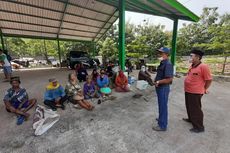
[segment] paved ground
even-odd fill
[[[32,122],[32,117],[21,126],[17,126],[15,116],[6,112],[3,103],[0,103],[0,153],[6,153],[10,152],[15,153],[230,153],[230,110],[230,83],[218,82],[214,82],[210,90],[210,94],[203,97],[203,105],[205,117],[205,123],[206,129],[205,133],[199,134],[194,134],[189,132],[191,125],[182,121],[181,118],[186,117],[186,113],[184,104],[183,85],[183,78],[176,78],[172,86],[172,91],[170,95],[169,110],[169,125],[167,133],[152,131],[152,126],[157,115],[157,108],[156,97],[154,88],[150,88],[146,91],[142,92],[149,101],[149,103],[142,98],[138,99],[131,98],[134,93],[122,94],[114,93],[118,98],[113,101],[108,101],[99,105],[94,102],[96,107],[94,111],[90,112],[83,110],[70,109],[68,106],[65,111],[59,110],[58,112],[61,116],[60,120],[45,134],[37,137],[33,135]],[[34,97],[38,99],[39,103],[42,104],[42,99],[45,86],[49,77],[56,76],[63,85],[66,81],[68,71],[64,69],[62,70],[54,69],[50,70],[28,71],[15,73],[22,78],[22,85],[27,88],[30,97]],[[5,91],[9,86],[9,84],[0,82],[0,98],[2,99]],[[4,77],[0,73],[0,78]]]

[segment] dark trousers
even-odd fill
[[[157,87],[156,90],[158,101],[158,106],[159,112],[158,123],[159,127],[163,129],[167,129],[168,121],[168,98],[170,90],[170,87],[168,86],[163,86],[161,87]]]
[[[56,106],[55,99],[53,100],[45,100],[44,103],[46,105],[52,109],[56,109],[57,107]],[[61,105],[64,105],[64,102],[67,101],[68,97],[66,94],[64,97],[61,97],[60,102]]]
[[[185,101],[186,107],[188,118],[191,122],[194,128],[199,129],[204,129],[203,120],[203,113],[201,107],[202,109],[201,101],[201,97],[202,99],[203,94],[194,94],[185,92]]]

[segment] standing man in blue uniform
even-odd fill
[[[170,61],[169,59],[170,49],[165,47],[162,47],[156,51],[158,51],[158,59],[161,61],[160,64],[157,69],[157,73],[155,79],[155,84],[158,101],[159,115],[157,119],[158,123],[158,125],[153,127],[153,130],[158,131],[165,131],[167,130],[168,118],[168,98],[170,90],[170,84],[172,83],[173,77],[173,66]]]

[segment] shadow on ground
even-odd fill
[[[143,94],[147,101],[142,98],[136,99],[132,98],[134,91],[126,94],[113,93],[118,99],[105,102],[100,105],[96,104],[96,100],[93,101],[96,107],[94,111],[90,112],[83,110],[78,110],[68,106],[65,111],[57,110],[61,116],[60,120],[48,131],[44,135],[36,137],[33,133],[32,124],[32,117],[21,126],[17,126],[15,116],[6,112],[3,103],[0,104],[0,138],[0,153],[8,152],[17,153],[225,153],[230,152],[230,119],[230,105],[229,101],[230,97],[230,83],[214,82],[210,90],[210,94],[203,97],[203,105],[205,117],[205,125],[206,129],[205,133],[199,134],[193,134],[189,132],[191,125],[182,121],[181,118],[186,117],[186,113],[184,103],[183,82],[183,78],[175,78],[171,90],[169,105],[169,127],[167,132],[156,132],[152,130],[152,126],[155,122],[158,111],[156,100],[155,89],[151,86],[145,92],[135,91]],[[22,86],[26,88],[31,98],[33,97],[37,98],[39,103],[42,104],[42,99],[45,86],[49,77],[55,76],[64,85],[66,81],[67,75],[70,71],[65,69],[53,69],[51,70],[44,70],[20,72],[16,72],[15,75],[20,75],[22,82]],[[0,96],[2,100],[5,91],[9,86],[9,84],[0,82]],[[35,110],[30,110],[31,113]]]

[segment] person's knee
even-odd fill
[[[35,105],[37,103],[37,99],[33,98],[35,99],[31,99],[30,101],[31,105]]]

